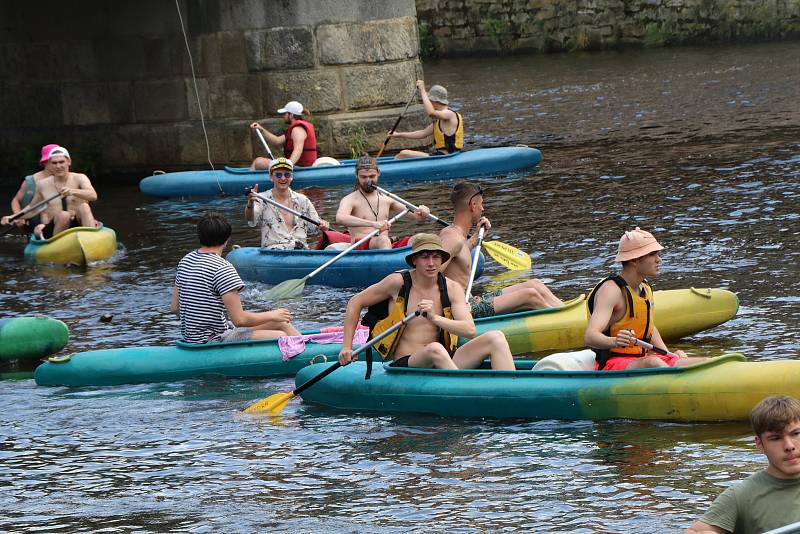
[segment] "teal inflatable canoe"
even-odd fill
[[[517,371],[494,371],[486,367],[478,370],[455,370],[394,368],[384,365],[374,367],[370,380],[364,380],[365,363],[356,362],[335,371],[302,393],[303,401],[339,409],[388,413],[421,413],[441,416],[581,420],[627,419],[705,421],[746,420],[753,406],[767,396],[778,394],[800,396],[800,360],[749,362],[740,354],[729,354],[683,368],[644,369],[629,371],[608,371],[580,370],[593,367],[593,354],[590,361],[577,359],[576,365],[547,365],[546,358],[540,361],[517,361]],[[314,364],[301,370],[295,378],[298,387],[333,364]]]
[[[396,160],[390,156],[380,158],[381,185],[403,182],[444,180],[480,176],[496,176],[535,167],[541,160],[541,152],[534,148],[519,146],[467,150],[451,154]],[[241,195],[246,187],[251,187],[256,183],[267,183],[269,179],[267,171],[252,171],[246,168],[225,168],[218,170],[197,170],[155,174],[140,181],[140,190],[145,194],[161,197],[192,196],[216,196],[222,194]],[[343,160],[340,165],[296,168],[292,187],[299,189],[313,186],[326,187],[353,183],[355,175],[355,160]]]
[[[99,386],[133,383],[174,381],[205,376],[241,377],[268,377],[293,375],[315,358],[336,359],[342,345],[306,343],[304,352],[285,362],[276,339],[200,345],[177,343],[171,346],[146,346],[96,350],[50,359],[37,368],[35,378],[38,385]],[[562,307],[483,318],[475,321],[478,333],[498,329],[504,331],[514,354],[582,348],[584,331],[588,321],[585,298],[582,294]],[[727,321],[735,315],[738,304],[735,294],[721,289],[692,289],[656,291],[654,296],[660,318],[659,329],[664,339],[674,339],[702,331]],[[304,332],[309,335],[319,332]]]
[[[67,344],[69,336],[68,327],[61,321],[43,316],[29,317],[0,318],[0,360],[29,359],[44,357],[59,351]]]

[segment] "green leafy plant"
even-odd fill
[[[367,154],[368,137],[365,129],[362,125],[357,127],[350,127],[348,130],[348,142],[350,153],[352,159],[357,159],[362,156]]]

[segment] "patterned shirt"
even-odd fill
[[[194,250],[183,257],[179,263],[174,283],[179,289],[179,314],[181,325],[182,340],[189,343],[207,343],[221,340],[220,335],[234,325],[227,320],[222,295],[230,291],[243,289],[244,285],[236,270],[230,262],[214,253],[204,253]]]
[[[307,237],[308,233],[315,230],[316,226],[295,215],[295,226],[290,232],[285,222],[285,211],[265,202],[255,201],[253,208],[254,212],[252,221],[247,221],[250,227],[261,226],[261,247],[273,249],[286,250],[299,248],[308,250]],[[320,220],[319,215],[310,200],[304,195],[289,189],[293,209],[314,220]],[[274,200],[273,191],[269,190],[261,195]]]

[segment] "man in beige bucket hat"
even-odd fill
[[[396,367],[459,369],[477,368],[488,354],[493,369],[514,370],[514,362],[505,335],[499,330],[488,331],[476,337],[476,327],[464,298],[464,287],[440,273],[441,265],[450,257],[437,235],[421,233],[414,236],[412,249],[405,260],[412,269],[393,273],[352,297],[347,305],[344,326],[344,338],[339,358],[341,364],[346,365],[353,361],[352,340],[362,309],[369,308],[362,322],[370,328],[370,337],[377,335],[397,323],[412,311],[419,311],[420,315],[375,346],[382,357]],[[456,343],[459,336],[471,339],[466,344],[456,348]]]
[[[587,299],[588,308],[591,315],[585,334],[585,343],[595,351],[598,370],[617,370],[688,365],[705,360],[705,358],[689,358],[681,351],[665,356],[656,354],[635,343],[638,338],[660,349],[668,350],[655,324],[652,288],[645,278],[658,276],[661,262],[660,253],[663,248],[651,233],[638,228],[624,233],[620,240],[615,261],[622,263],[622,270],[618,275],[607,277],[594,288]]]
[[[449,109],[449,102],[446,89],[439,85],[434,85],[426,92],[423,79],[416,82],[425,111],[432,120],[431,124],[424,129],[407,132],[400,132],[396,131],[387,133],[391,137],[414,139],[422,139],[433,136],[435,145],[427,152],[406,149],[401,151],[396,155],[397,159],[428,156],[430,155],[454,153],[463,149],[463,122],[461,114]]]

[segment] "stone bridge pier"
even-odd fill
[[[100,172],[145,172],[207,166],[208,154],[200,118],[202,109],[213,163],[247,164],[265,151],[247,126],[256,119],[272,131],[284,130],[275,111],[290,100],[298,100],[313,113],[322,155],[350,157],[351,148],[363,146],[374,153],[410,96],[414,82],[421,74],[414,0],[371,1],[365,0],[178,0],[194,68],[189,60],[176,2],[164,0],[85,0],[65,1],[41,0],[34,2],[3,2],[0,6],[0,174],[17,180],[20,173],[36,170],[38,147],[55,141],[70,148],[82,170]],[[403,128],[419,128],[428,122],[419,104],[413,105],[404,120]]]

